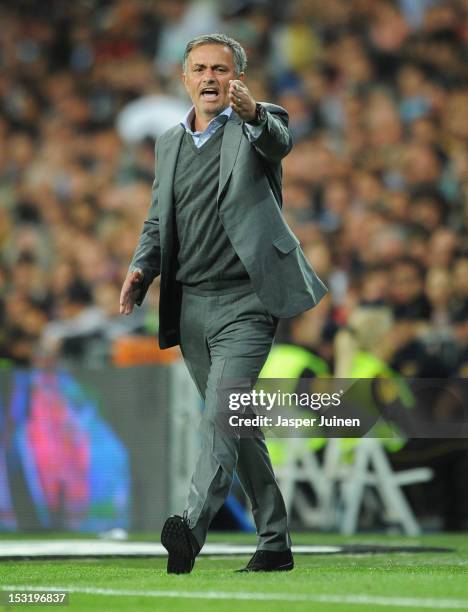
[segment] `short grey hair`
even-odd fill
[[[236,75],[243,73],[247,67],[247,56],[243,47],[235,40],[221,33],[213,33],[215,34],[201,35],[189,41],[186,46],[183,59],[183,71],[186,72],[188,57],[193,48],[204,45],[215,44],[221,45],[229,47],[232,51]]]

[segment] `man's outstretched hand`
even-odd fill
[[[255,119],[256,113],[256,103],[251,93],[244,83],[240,80],[229,80],[229,97],[230,105],[243,121],[251,121]]]
[[[123,284],[120,296],[120,313],[128,315],[132,313],[134,305],[138,295],[143,279],[143,272],[139,269],[137,269],[128,274]]]

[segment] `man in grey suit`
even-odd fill
[[[160,274],[160,347],[165,348],[179,344],[188,369],[206,405],[201,422],[201,449],[192,479],[184,515],[168,517],[160,537],[168,552],[168,573],[187,573],[192,570],[196,556],[204,543],[210,523],[229,493],[235,469],[251,504],[259,539],[257,551],[243,571],[280,571],[294,568],[284,503],[275,478],[261,429],[245,438],[220,426],[220,390],[227,380],[243,381],[244,391],[252,388],[271,348],[279,318],[292,317],[314,306],[327,291],[313,271],[281,213],[281,161],[292,148],[287,112],[277,105],[256,102],[244,82],[246,54],[237,41],[220,34],[197,37],[186,45],[183,81],[194,105],[182,123],[162,134],[156,145],[156,172],[150,209],[121,292],[121,313],[130,314],[135,303],[140,305],[153,279]]]

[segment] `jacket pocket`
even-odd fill
[[[296,248],[300,243],[298,239],[292,234],[287,233],[280,236],[272,241],[277,250],[284,254],[287,254]]]

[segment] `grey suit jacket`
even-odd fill
[[[268,311],[279,319],[292,317],[314,306],[323,296],[327,290],[306,259],[296,237],[286,223],[281,211],[281,159],[290,152],[292,145],[287,112],[279,106],[263,103],[267,111],[267,122],[255,143],[249,141],[242,121],[234,111],[225,126],[221,148],[218,200],[218,209],[221,222],[236,252],[246,269],[256,293]],[[153,185],[151,206],[130,266],[130,271],[140,267],[144,274],[144,280],[136,303],[141,305],[150,284],[156,276],[161,275],[159,343],[162,349],[178,344],[181,289],[175,281],[176,254],[174,248],[173,184],[177,158],[184,131],[182,125],[170,129],[159,138],[156,148],[156,173]]]

